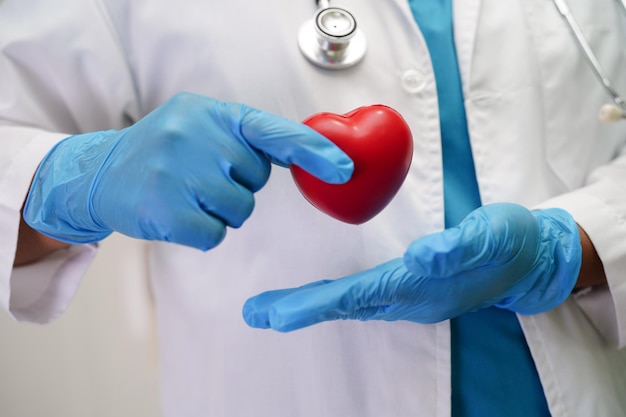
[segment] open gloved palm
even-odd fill
[[[570,294],[576,282],[581,265],[582,253],[577,224],[567,212],[557,209],[530,211],[518,204],[491,204],[473,211],[458,226],[418,239],[409,246],[403,258],[394,259],[368,270],[339,279],[318,281],[298,288],[269,291],[250,298],[244,305],[243,312],[244,320],[252,327],[289,331],[326,321],[342,319],[395,321],[404,320],[420,323],[434,323],[487,307],[495,306],[523,314],[535,314],[554,308]]]

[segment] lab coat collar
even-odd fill
[[[459,69],[463,86],[463,92],[464,96],[468,97],[468,89],[471,72],[471,65],[479,16],[481,10],[482,0],[465,0],[461,1],[453,0],[454,33]],[[414,25],[414,19],[407,0],[393,0],[396,5],[402,12],[407,20],[411,21]]]

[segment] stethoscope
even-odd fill
[[[353,15],[345,9],[338,7],[331,7],[329,0],[316,0],[317,10],[313,18],[305,23],[300,29],[298,35],[298,44],[301,52],[310,62],[319,67],[329,69],[343,69],[352,67],[362,61],[367,49],[367,44],[365,36],[358,26]],[[604,122],[612,122],[626,118],[626,101],[617,91],[600,64],[594,52],[569,8],[566,0],[552,0],[569,27],[580,49],[594,72],[614,102],[602,106],[599,111],[599,119]],[[626,14],[626,0],[619,0],[623,10]]]
[[[367,47],[366,39],[363,33],[359,28],[353,15],[345,9],[338,7],[331,7],[328,0],[316,0],[317,10],[313,18],[305,23],[300,29],[298,35],[298,44],[301,52],[311,63],[322,68],[339,70],[352,67],[360,62],[364,57]]]
[[[606,91],[611,97],[614,103],[608,103],[602,106],[599,111],[599,117],[602,122],[611,122],[623,119],[626,119],[626,103],[623,97],[618,93],[613,84],[606,74],[573,15],[569,9],[566,0],[553,0],[559,12],[567,23],[579,47]],[[626,14],[626,0],[619,0],[623,10]]]

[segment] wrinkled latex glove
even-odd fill
[[[493,204],[475,210],[456,227],[419,239],[410,245],[403,258],[395,259],[371,269],[340,279],[315,282],[299,288],[265,292],[249,299],[243,307],[244,320],[252,327],[289,331],[325,321],[343,319],[396,321],[405,320],[420,323],[434,323],[487,307],[494,306],[524,314],[536,314],[554,308],[566,299],[576,283],[581,264],[582,251],[577,224],[567,212],[557,209],[530,211],[516,204]]]
[[[254,205],[253,194],[267,182],[272,162],[285,166],[294,163],[323,180],[332,183],[346,182],[352,174],[353,165],[349,157],[327,139],[304,125],[239,104],[227,103],[188,93],[180,93],[132,126],[119,131],[106,131],[72,136],[58,143],[43,160],[33,180],[23,213],[24,219],[31,227],[48,236],[70,243],[87,243],[101,240],[114,231],[141,239],[169,241],[205,250],[216,246],[224,237],[227,226],[238,228],[250,216]]]

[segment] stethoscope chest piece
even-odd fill
[[[316,13],[314,18],[304,24],[300,29],[298,36],[298,45],[303,55],[312,63],[317,66],[328,69],[342,69],[352,67],[362,60],[366,51],[366,41],[365,36],[357,26],[354,17],[347,10],[336,7],[320,8]]]

